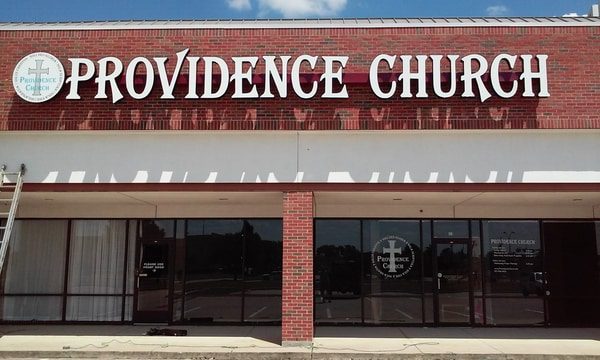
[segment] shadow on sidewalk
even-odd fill
[[[281,328],[277,326],[170,326],[150,325],[36,325],[24,324],[26,325],[4,325],[0,326],[0,336],[11,335],[68,336],[144,336],[148,330],[152,328],[169,329],[184,329],[188,331],[187,337],[219,337],[234,338],[239,337],[252,338],[279,345],[281,344]]]
[[[561,339],[600,340],[600,328],[475,328],[457,327],[435,328],[407,327],[354,327],[317,326],[315,330],[315,338],[340,338],[405,339],[409,338],[430,339]],[[88,336],[144,336],[146,332],[152,328],[183,329],[188,331],[188,337],[252,338],[278,345],[281,345],[281,326],[167,326],[145,325],[27,325],[0,325],[0,336],[11,335]]]

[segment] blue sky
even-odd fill
[[[445,17],[512,16],[561,16],[568,13],[586,14],[595,0],[0,0],[0,21],[68,21],[101,20],[156,19],[274,18],[309,17]]]

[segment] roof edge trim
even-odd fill
[[[104,21],[82,22],[30,23],[0,23],[0,30],[15,31],[106,30],[183,29],[313,29],[376,28],[436,28],[459,27],[591,27],[600,26],[600,18],[589,17],[567,18],[562,17],[490,18],[406,18],[398,19],[394,18],[384,19],[316,19],[249,20],[216,20],[140,21]]]

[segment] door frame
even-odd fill
[[[140,233],[141,221],[138,221],[138,227],[136,233],[136,243],[134,267],[134,290],[132,316],[132,323],[162,323],[171,324],[173,321],[172,317],[173,311],[174,277],[175,249],[174,239],[170,238],[162,239],[156,239],[148,238],[143,240],[139,235]],[[139,272],[141,249],[143,245],[148,243],[167,244],[169,253],[168,260],[168,291],[167,310],[163,312],[145,311],[138,311]]]
[[[433,303],[434,307],[433,312],[434,322],[434,326],[438,327],[445,326],[471,326],[475,323],[474,314],[474,296],[472,276],[473,271],[472,266],[472,246],[471,239],[467,238],[434,238],[432,241],[432,261],[433,277],[432,281],[433,289]],[[439,293],[439,288],[437,284],[438,264],[437,248],[438,244],[451,244],[456,243],[467,245],[467,251],[468,267],[467,271],[468,279],[468,292],[469,314],[469,319],[465,322],[440,322]]]

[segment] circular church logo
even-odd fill
[[[402,277],[409,273],[414,265],[415,259],[414,251],[409,243],[401,237],[395,236],[387,236],[378,241],[374,246],[371,253],[372,264],[376,271],[384,277],[393,279]]]
[[[60,90],[64,82],[65,73],[61,62],[54,56],[48,53],[40,52],[36,52],[28,55],[21,59],[13,71],[13,85],[16,92],[21,98],[29,102],[36,103],[44,102],[54,97]]]

